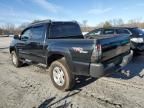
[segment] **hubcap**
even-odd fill
[[[53,70],[53,78],[56,84],[60,86],[63,86],[65,82],[64,78],[64,74],[63,70],[59,67],[55,67]]]
[[[12,56],[12,60],[14,64],[16,64],[17,60],[16,56],[13,54]]]

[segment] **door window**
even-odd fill
[[[38,27],[33,27],[32,30],[32,39],[35,40],[39,40],[43,39],[45,31],[45,27],[43,26],[36,26]]]
[[[31,39],[31,28],[24,30],[21,35],[21,40],[25,40],[24,41]]]

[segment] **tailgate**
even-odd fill
[[[125,53],[129,52],[130,49],[129,36],[125,35],[123,36],[117,36],[108,38],[100,39],[98,40],[98,44],[100,44],[102,48],[102,62],[112,59],[115,57],[117,57],[124,54]]]

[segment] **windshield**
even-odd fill
[[[143,32],[140,28],[134,28],[132,29],[131,29],[134,34],[144,35],[142,34],[144,34],[144,30]]]

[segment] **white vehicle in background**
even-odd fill
[[[9,37],[9,35],[0,35],[0,37]]]
[[[83,35],[87,34],[89,32],[82,32]]]
[[[14,35],[9,35],[9,37],[14,37]]]

